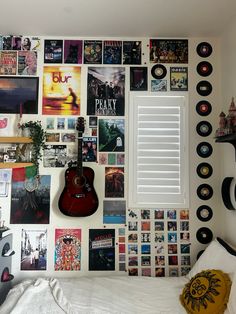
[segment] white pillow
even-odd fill
[[[227,307],[224,313],[227,314],[235,314],[236,312],[236,273],[230,275],[233,275],[231,276],[230,276],[232,281],[231,289],[228,304],[227,302]]]
[[[190,271],[187,276],[190,279],[197,274],[202,271],[208,269],[216,269],[221,270],[226,273],[236,273],[236,251],[230,246],[222,240],[218,238],[218,240],[216,239],[212,241],[199,258],[196,262],[192,269]]]

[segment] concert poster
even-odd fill
[[[103,203],[103,224],[125,224],[126,222],[126,202],[122,200],[115,200],[117,201],[109,200],[104,200]]]
[[[43,175],[38,178],[25,179],[25,175],[20,178],[15,180],[13,176],[12,182],[11,201],[11,205],[10,224],[49,224],[50,208],[50,197],[51,175]]]
[[[125,100],[125,67],[88,67],[87,104],[87,115],[108,116],[124,116]]]
[[[97,160],[97,137],[83,137],[82,146],[82,157],[83,161],[88,162],[96,162]]]
[[[115,271],[115,229],[90,229],[89,232],[89,271]]]
[[[124,119],[99,119],[99,152],[124,152],[125,146],[125,135],[124,137],[125,128]]]
[[[139,65],[141,64],[142,46],[142,42],[140,41],[123,41],[123,64],[135,65]]]
[[[150,46],[149,44],[150,50],[150,62],[153,63],[188,63],[188,40],[183,40],[179,39],[175,40],[157,39],[150,39]]]
[[[90,40],[85,40],[84,43],[84,64],[102,64],[102,41]]]
[[[187,91],[188,89],[188,68],[186,67],[170,67],[170,90],[173,91]]]
[[[105,167],[105,197],[116,198],[124,197],[124,167]]]
[[[44,63],[62,63],[63,45],[63,40],[44,40]]]
[[[108,41],[104,41],[103,52],[103,64],[121,64],[122,56],[122,41],[119,41],[112,40]]]
[[[21,75],[37,75],[37,52],[31,51],[19,51],[18,54],[18,74]]]
[[[81,229],[55,229],[55,254],[54,267],[55,271],[77,271],[81,269]]]
[[[17,52],[15,51],[0,51],[0,75],[16,75],[17,71]]]
[[[46,270],[47,268],[47,230],[43,229],[36,230],[22,229],[21,234],[21,270],[28,270],[33,271]]]
[[[82,62],[82,47],[83,41],[81,40],[64,40],[64,63],[77,64],[81,64]]]
[[[43,115],[80,115],[81,87],[81,67],[77,66],[45,66],[43,74],[43,100],[42,111]]]

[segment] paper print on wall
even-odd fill
[[[66,165],[68,156],[67,157],[67,152],[66,145],[46,145],[43,154],[43,166],[46,167],[63,167]]]
[[[173,91],[187,91],[188,89],[188,68],[186,67],[170,67],[170,90]]]
[[[125,224],[126,222],[126,202],[124,201],[116,201],[104,200],[103,203],[103,224]]]
[[[22,114],[38,114],[38,84],[39,80],[38,77],[8,77],[0,76],[0,113],[20,113],[20,104],[22,104]]]
[[[82,148],[82,160],[88,162],[96,162],[97,160],[97,137],[83,137]]]
[[[5,36],[1,37],[3,38],[3,50],[12,50],[12,37],[14,37],[10,35],[9,36]]]
[[[81,40],[64,40],[64,63],[79,64],[83,63],[82,62],[82,47],[83,41]]]
[[[166,92],[167,90],[167,80],[155,79],[157,80],[151,80],[151,92]]]
[[[31,51],[19,51],[18,54],[18,74],[21,75],[37,75],[37,52]]]
[[[34,230],[22,229],[21,236],[21,270],[46,270],[47,266],[47,230],[43,229],[41,230]]]
[[[123,41],[123,64],[131,64],[129,65],[141,64],[142,46],[142,42],[140,41]]]
[[[44,63],[62,63],[63,45],[63,40],[45,40],[44,43]]]
[[[147,91],[147,67],[131,67],[130,70],[130,90],[133,91]]]
[[[107,40],[103,42],[103,64],[121,64],[122,48],[122,41],[117,41],[113,40],[107,41]]]
[[[54,268],[57,272],[63,270],[68,271],[81,270],[81,229],[55,229],[55,253]]]
[[[125,119],[99,119],[99,151],[102,152],[124,152],[125,145],[124,130],[125,132],[124,120]]]
[[[124,197],[124,167],[105,167],[105,197]]]
[[[0,51],[0,75],[16,75],[17,69],[17,52],[15,51]]]
[[[102,62],[102,41],[90,40],[85,40],[84,43],[84,64],[101,64]]]
[[[36,185],[36,189],[31,192],[26,184],[30,186],[31,182],[30,179],[25,179],[25,168],[18,168],[17,171],[22,172],[22,176],[20,178],[20,173],[16,175],[19,178],[12,178],[11,206],[11,211],[10,224],[49,224],[50,202],[50,195],[51,175],[44,175],[40,176],[37,182],[32,181],[32,185]]]
[[[42,113],[45,115],[80,115],[81,81],[81,68],[77,66],[45,66],[43,74],[43,104]]]
[[[124,116],[125,96],[125,67],[88,67],[87,104],[87,115],[108,116]]]
[[[150,62],[153,63],[188,63],[188,40],[181,40],[175,39],[171,40],[163,39],[150,39]]]
[[[21,50],[22,38],[22,36],[13,36],[12,39],[12,49],[15,50]]]
[[[101,270],[108,271],[115,270],[115,229],[89,229],[89,271],[97,270]]]

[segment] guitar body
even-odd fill
[[[82,167],[82,175],[78,175],[77,167],[71,167],[66,170],[65,175],[65,186],[60,196],[59,201],[59,208],[62,213],[68,216],[77,217],[84,217],[89,216],[95,213],[97,209],[99,204],[97,195],[95,190],[93,186],[94,176],[94,171],[89,167]]]

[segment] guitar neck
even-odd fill
[[[83,163],[82,156],[82,143],[83,141],[82,132],[78,132],[78,143],[77,160],[77,175],[81,177],[83,174],[83,168],[82,161]]]

